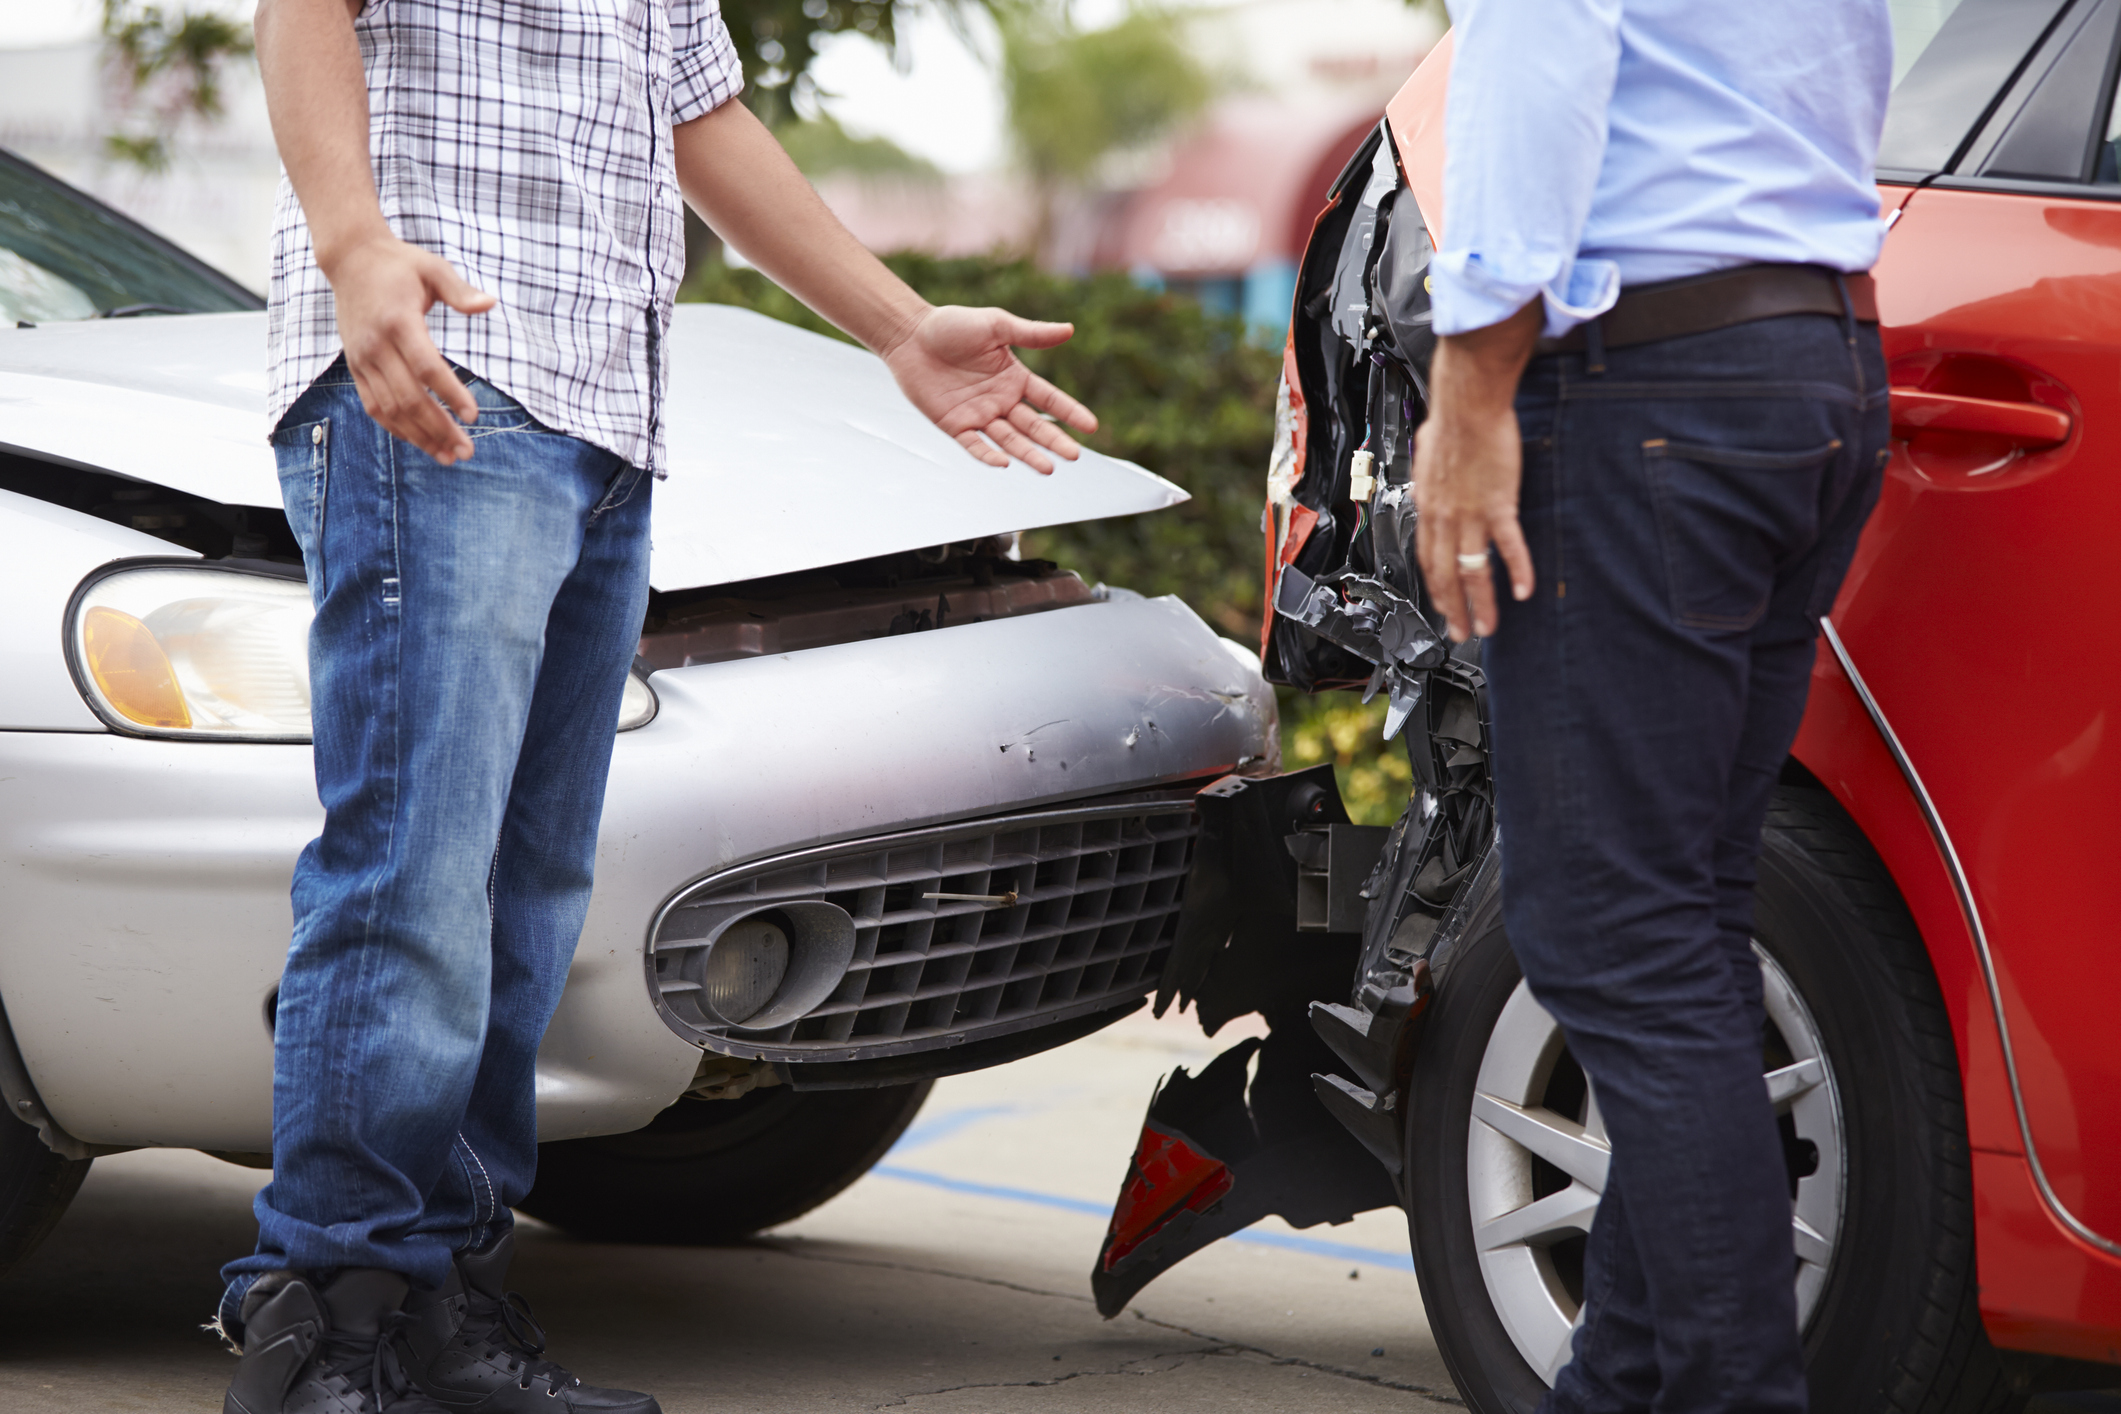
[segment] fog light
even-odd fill
[[[741,1024],[765,1008],[781,986],[789,965],[789,942],[787,932],[771,915],[746,917],[729,926],[714,942],[704,963],[701,979],[706,1007],[732,1024]]]

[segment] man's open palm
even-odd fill
[[[903,340],[883,355],[903,392],[915,406],[980,460],[992,466],[1005,466],[1012,455],[1044,474],[1054,469],[1047,451],[1072,460],[1079,454],[1078,444],[1042,412],[1084,433],[1095,431],[1098,423],[1087,407],[1024,367],[1011,347],[1050,348],[1072,337],[1073,325],[1026,320],[1000,309],[945,306],[930,309]]]

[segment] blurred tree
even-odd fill
[[[227,63],[254,55],[251,26],[211,9],[195,10],[181,5],[173,10],[138,0],[102,0],[102,33],[106,61],[119,89],[124,126],[105,137],[107,153],[152,173],[167,169],[173,132],[187,118],[213,120],[222,114],[222,76]]]
[[[798,117],[798,101],[809,110],[818,91],[809,70],[824,39],[843,32],[864,35],[898,58],[897,20],[911,10],[914,0],[723,0],[723,13],[746,74],[745,101],[768,126],[779,127]],[[954,12],[970,0],[934,0],[947,12]]]
[[[1056,202],[1067,188],[1087,183],[1110,155],[1149,144],[1197,114],[1213,96],[1214,82],[1185,45],[1178,21],[1167,12],[1137,7],[1115,25],[1099,30],[1078,30],[1065,5],[1021,3],[996,11],[1001,38],[1000,72],[1010,135],[1019,162],[1034,184],[1038,206],[1033,249],[1043,252],[1050,242]]]
[[[1389,825],[1405,807],[1413,788],[1412,769],[1400,742],[1384,743],[1381,735],[1388,701],[1381,695],[1364,705],[1355,692],[1337,691],[1310,694],[1283,687],[1278,691],[1282,716],[1284,769],[1295,770],[1323,763],[1335,765],[1337,783],[1351,819],[1358,824]]]
[[[1012,143],[1037,192],[1036,247],[1045,247],[1056,200],[1067,187],[1088,180],[1109,154],[1153,141],[1198,112],[1213,95],[1213,82],[1183,44],[1177,19],[1158,10],[1138,9],[1105,30],[1079,30],[1064,0],[724,0],[723,10],[747,74],[745,100],[767,124],[786,135],[824,98],[809,71],[823,42],[833,34],[861,33],[898,58],[898,24],[925,2],[966,32],[972,15],[982,10],[992,16],[1000,36],[999,68]]]
[[[783,125],[775,133],[799,169],[812,178],[840,172],[923,181],[941,181],[942,174],[932,164],[908,152],[884,137],[858,137],[847,132],[828,112],[813,118],[800,118]]]

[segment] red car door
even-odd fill
[[[1833,618],[1846,652],[1933,801],[1988,947],[1994,995],[1967,999],[1985,1010],[1999,1001],[2018,1132],[1973,1133],[1975,1146],[2026,1154],[2049,1215],[2094,1249],[2121,1255],[2121,937],[2121,613],[2111,581],[2121,520],[2121,173],[2116,167],[2115,73],[2121,64],[2121,0],[2080,0],[2058,12],[1993,109],[1946,165],[1904,200],[1877,273],[1897,436],[1883,499]],[[1984,1309],[1992,1274],[1984,1246]]]

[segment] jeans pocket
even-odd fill
[[[1680,627],[1715,631],[1744,631],[1757,625],[1772,601],[1779,567],[1809,548],[1819,532],[1819,474],[1844,447],[1840,438],[1799,450],[1775,451],[1709,446],[1656,438],[1642,444],[1645,468],[1654,504],[1671,612]]]
[[[1891,457],[1890,446],[1878,448],[1866,465],[1860,462],[1823,529],[1813,584],[1807,595],[1805,617],[1816,621],[1830,613],[1854,556],[1863,531],[1878,500],[1885,469]]]
[[[588,523],[592,524],[606,512],[615,510],[628,502],[641,483],[643,473],[641,468],[622,463],[609,482],[604,496],[591,512]]]
[[[472,440],[510,432],[554,435],[553,430],[533,417],[520,402],[465,366],[451,361],[449,365],[479,409],[476,422],[461,425]]]
[[[313,599],[321,601],[326,589],[324,540],[329,488],[330,420],[321,420],[281,425],[272,437],[285,514],[302,554]]]

